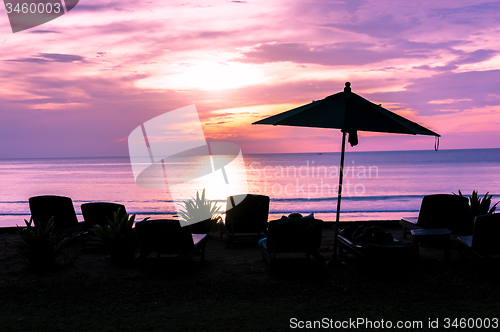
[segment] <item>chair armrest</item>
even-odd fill
[[[402,217],[399,223],[401,225],[405,224],[409,224],[416,225],[417,223],[418,218],[416,217]]]

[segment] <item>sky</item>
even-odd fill
[[[55,157],[128,156],[127,138],[132,131],[143,123],[166,112],[190,105],[196,105],[206,140],[236,142],[244,153],[334,152],[340,150],[341,134],[339,130],[250,125],[255,121],[342,91],[346,81],[351,82],[352,91],[369,100],[425,126],[441,135],[440,149],[481,148],[500,148],[500,1],[385,1],[381,0],[317,1],[248,0],[244,1],[135,1],[80,0],[77,6],[65,15],[39,26],[13,34],[3,6],[0,16],[0,158],[44,158]],[[423,136],[359,133],[359,145],[346,151],[429,150],[434,149],[434,137]]]

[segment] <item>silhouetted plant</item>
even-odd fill
[[[119,211],[117,212],[113,212],[113,220],[106,218],[107,223],[103,225],[96,225],[92,230],[95,234],[95,238],[102,241],[103,243],[110,251],[111,256],[113,260],[123,263],[132,260],[137,244],[137,236],[133,227],[135,219],[135,214],[131,216],[125,213],[122,217],[119,217]],[[145,218],[144,221],[150,218]]]
[[[25,219],[26,228],[22,228],[18,226],[18,233],[24,241],[18,245],[20,252],[28,261],[33,268],[40,270],[50,269],[56,266],[56,261],[58,257],[65,253],[64,249],[70,241],[70,239],[67,235],[59,233],[53,230],[54,226],[54,218],[52,217],[47,223],[34,226],[31,219],[29,222]],[[78,253],[72,258],[76,259]]]
[[[205,195],[205,190],[204,188],[200,197],[199,192],[196,193],[196,198],[194,197],[190,200],[186,200],[181,203],[181,209],[179,212],[179,216],[181,220],[189,224],[193,233],[208,233],[212,227],[214,227],[217,223],[223,221],[219,213],[221,206],[217,206],[216,202],[206,200]]]
[[[492,195],[488,196],[489,192],[486,193],[482,198],[479,196],[477,191],[473,191],[471,196],[468,197],[469,201],[469,210],[472,217],[473,218],[479,215],[488,214],[493,214],[496,209],[496,207],[500,202],[495,203],[490,209]],[[464,196],[459,189],[459,196],[464,197]]]

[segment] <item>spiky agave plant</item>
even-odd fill
[[[200,196],[198,191],[195,198],[193,196],[191,200],[186,200],[180,203],[181,208],[179,211],[179,216],[181,220],[187,224],[191,225],[191,230],[195,233],[199,232],[202,233],[208,233],[213,226],[222,219],[219,213],[221,206],[217,206],[216,202],[206,200],[205,189],[203,189],[201,196]]]
[[[22,228],[18,226],[18,233],[21,237],[23,242],[18,245],[20,252],[28,261],[30,266],[38,270],[45,270],[53,268],[57,265],[56,261],[59,256],[65,252],[64,250],[70,239],[67,235],[59,233],[53,230],[54,226],[54,217],[51,217],[49,221],[45,224],[33,225],[33,220],[28,221],[24,220],[27,228]]]
[[[479,196],[477,191],[473,191],[471,196],[468,197],[469,201],[469,210],[473,218],[479,215],[487,214],[491,214],[495,211],[497,206],[500,202],[495,203],[490,209],[492,195],[488,195],[489,193],[488,191],[482,198]],[[459,196],[464,196],[459,189]]]
[[[134,252],[137,245],[137,236],[133,227],[136,215],[129,216],[127,213],[120,217],[119,212],[113,212],[113,219],[106,218],[106,224],[100,225],[96,225],[92,230],[95,234],[94,238],[102,241],[103,243],[110,251],[112,259],[118,262],[125,262],[130,261],[133,257]],[[150,218],[145,218],[144,221]]]

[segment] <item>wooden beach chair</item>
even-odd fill
[[[500,213],[488,214],[475,217],[473,235],[461,236],[457,236],[456,240],[458,244],[460,258],[463,258],[465,252],[471,253],[480,258],[491,255],[496,255],[500,254]]]
[[[208,235],[204,234],[192,234],[189,227],[181,227],[179,220],[173,220],[159,219],[157,220],[151,220],[136,222],[135,226],[140,246],[140,252],[138,259],[142,264],[150,253],[156,252],[159,259],[161,254],[175,255],[179,255],[187,260],[199,252],[201,255],[201,259],[204,260],[205,246],[208,240]]]
[[[324,258],[319,254],[318,250],[321,245],[322,239],[323,220],[315,219],[312,215],[307,217],[297,218],[291,218],[283,217],[278,220],[270,221],[268,226],[267,237],[259,242],[262,252],[263,261],[267,264],[270,272],[274,271],[277,260],[280,259],[277,254],[290,254],[294,253],[305,254],[308,261],[311,255],[320,262],[324,262]]]
[[[270,199],[268,196],[251,194],[241,195],[229,196],[227,199],[226,217],[223,229],[227,237],[227,247],[236,240],[255,240],[255,242],[265,236],[267,225]]]
[[[412,218],[405,217],[400,220],[400,224],[403,229],[403,235],[406,239],[407,230],[419,229],[446,228],[455,233],[461,233],[466,232],[468,223],[470,223],[471,219],[468,208],[468,198],[450,194],[436,194],[434,195],[428,195],[423,197],[419,214],[417,218],[411,217]]]
[[[45,225],[51,217],[54,217],[54,231],[70,233],[81,229],[80,227],[71,198],[62,196],[48,195],[41,196],[37,196],[29,198],[29,205],[31,213],[31,218],[36,226],[41,225]]]

